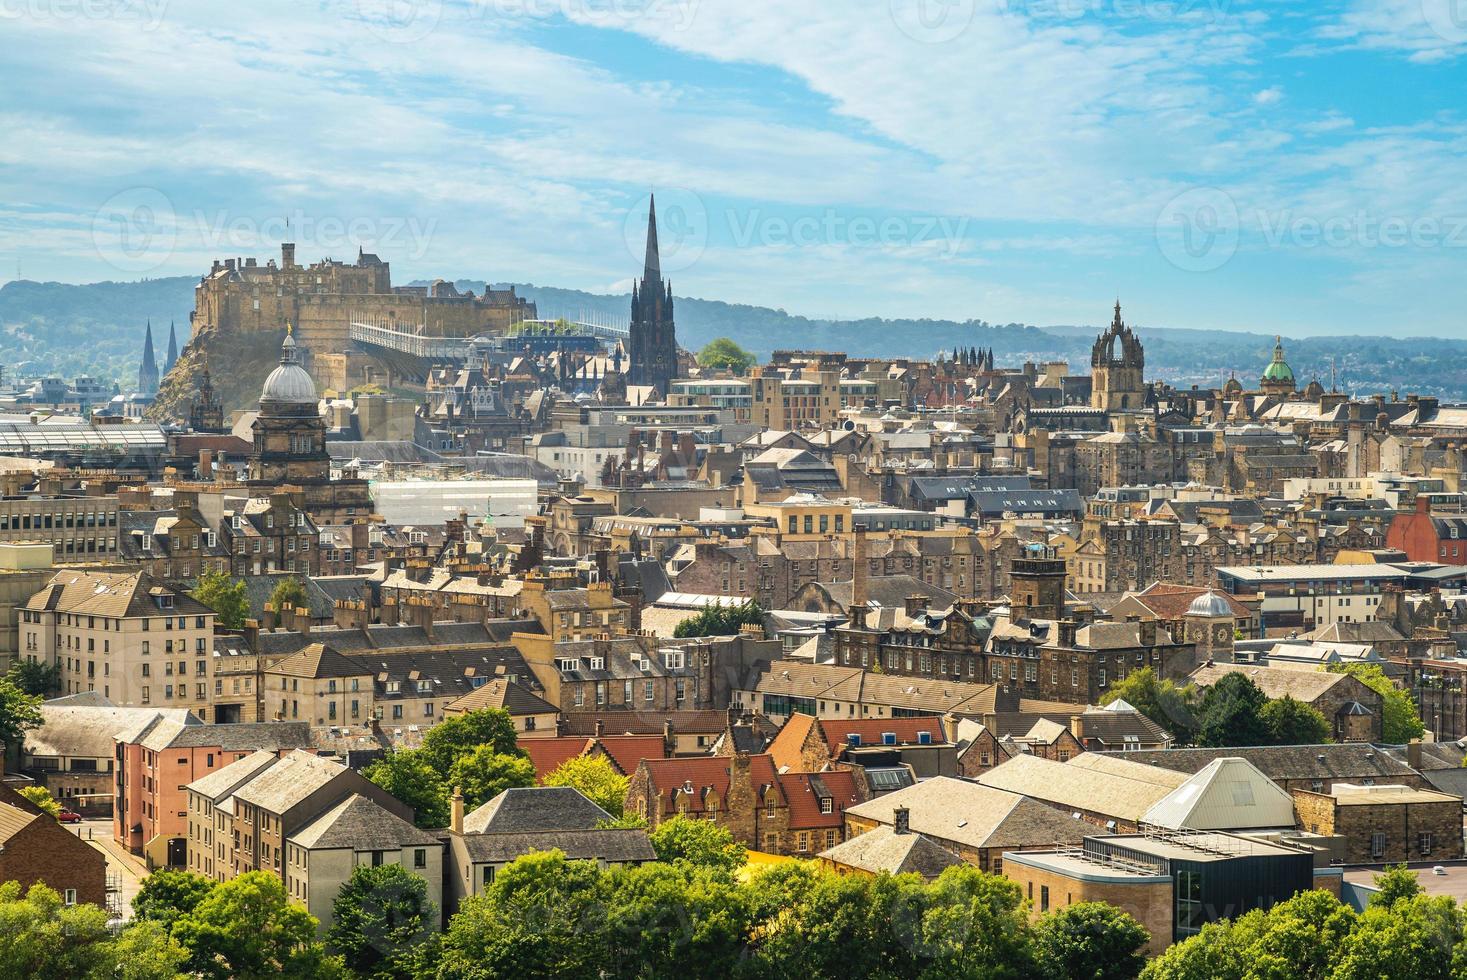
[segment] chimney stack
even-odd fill
[[[450,802],[450,829],[452,833],[462,835],[463,831],[464,811],[464,799],[461,788],[455,785]]]
[[[1078,714],[1070,716],[1070,727],[1071,733],[1083,748],[1085,745],[1085,732],[1083,716]]]
[[[910,809],[904,805],[893,809],[893,833],[900,835],[905,835],[910,833]]]

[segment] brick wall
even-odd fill
[[[1159,954],[1172,944],[1173,926],[1172,881],[1137,880],[1132,882],[1078,880],[1053,871],[1011,861],[1003,864],[1003,875],[1020,885],[1035,917],[1042,914],[1044,889],[1048,888],[1049,912],[1081,902],[1104,902],[1126,911],[1146,928],[1152,937],[1147,949],[1150,955]]]

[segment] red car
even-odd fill
[[[58,816],[58,820],[64,824],[71,823],[78,823],[82,822],[82,817],[79,813],[63,808]]]

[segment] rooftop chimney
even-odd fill
[[[903,806],[894,808],[893,815],[893,833],[903,835],[910,833],[910,811],[908,807]]]
[[[450,829],[452,833],[461,835],[463,831],[464,811],[464,799],[461,788],[455,785],[450,802]]]

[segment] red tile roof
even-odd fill
[[[624,776],[635,772],[642,759],[664,759],[666,755],[666,744],[661,735],[607,735],[594,740],[603,749]]]
[[[526,738],[519,741],[518,746],[526,752],[535,767],[537,780],[542,779],[566,761],[584,754],[593,741],[583,736],[567,736],[546,738]]]
[[[641,766],[646,768],[663,814],[669,816],[678,814],[681,796],[688,795],[686,810],[690,815],[706,813],[706,795],[709,788],[717,794],[721,808],[725,806],[729,790],[731,757],[681,757],[680,758],[643,760]],[[773,759],[767,754],[749,755],[750,775],[756,796],[764,785],[779,785]],[[691,794],[683,793],[690,786]]]
[[[856,794],[855,778],[853,772],[841,770],[816,773],[785,773],[778,777],[789,807],[789,828],[796,830],[843,826],[845,809],[860,802]],[[822,813],[820,800],[828,796],[832,802],[830,814]]]
[[[858,734],[862,747],[882,744],[882,736],[886,733],[894,733],[898,745],[919,745],[919,732],[929,732],[931,744],[942,744],[946,741],[940,717],[931,717],[874,719],[828,719],[820,722],[832,755],[837,758],[848,745],[848,734]]]
[[[766,752],[773,757],[776,767],[784,769],[797,768],[801,766],[801,750],[812,728],[817,727],[817,720],[812,716],[801,713],[793,713],[768,746]]]
[[[1248,608],[1232,596],[1220,590],[1156,582],[1133,596],[1161,619],[1172,620],[1183,618],[1195,599],[1209,591],[1215,592],[1227,601],[1235,617],[1247,618],[1249,614]]]

